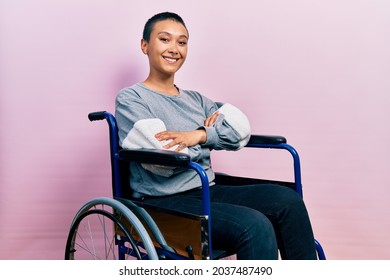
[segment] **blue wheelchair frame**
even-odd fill
[[[104,111],[93,112],[88,115],[90,121],[102,120],[105,119],[109,125],[110,148],[112,179],[112,188],[114,199],[122,201],[129,199],[125,193],[127,191],[122,188],[121,168],[120,161],[137,161],[149,164],[155,164],[180,167],[195,170],[200,177],[202,184],[202,215],[206,218],[209,230],[211,227],[212,219],[210,211],[210,200],[209,183],[207,175],[205,171],[199,164],[192,162],[187,154],[169,151],[142,149],[121,149],[119,145],[117,124],[114,116],[108,112]],[[286,150],[292,155],[294,167],[294,178],[293,187],[300,196],[303,196],[302,188],[300,159],[298,154],[294,147],[288,144],[286,138],[279,136],[270,136],[252,135],[249,142],[245,147],[254,148],[281,149]],[[324,251],[320,243],[315,239],[315,244],[318,257],[321,261],[326,259]],[[213,259],[211,231],[208,234],[208,259]],[[174,253],[170,257],[177,259],[182,258]],[[172,253],[161,248],[157,250],[164,250],[164,254],[170,255]],[[189,259],[184,256],[183,259]]]

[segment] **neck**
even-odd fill
[[[179,93],[177,88],[174,83],[174,77],[173,75],[168,77],[160,77],[156,78],[155,76],[151,75],[149,75],[145,81],[142,83],[144,84],[148,87],[160,93],[170,95],[176,95]]]

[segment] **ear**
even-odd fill
[[[144,54],[148,54],[148,42],[146,40],[142,39],[141,40],[141,49]]]

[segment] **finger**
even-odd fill
[[[169,149],[177,145],[178,143],[174,141],[172,141],[167,144],[163,146],[163,148],[168,149]]]
[[[212,126],[215,122],[219,114],[219,112],[217,111],[214,113],[205,120],[205,126]]]
[[[206,125],[204,126],[211,126],[212,124],[212,116],[211,116],[207,118],[206,119],[204,124]]]
[[[177,148],[176,147],[175,151],[180,151],[186,148],[188,146],[186,144],[182,143],[180,144],[179,144]]]
[[[156,134],[155,133],[155,138],[160,141],[162,140],[166,140],[173,139],[174,137],[171,132],[167,131],[162,131],[164,132],[160,132]]]
[[[155,138],[159,140],[161,140],[161,138],[164,134],[166,131],[161,131],[163,132],[160,132],[156,134],[155,133]]]
[[[219,114],[219,112],[216,112],[216,113],[212,115],[210,121],[210,125],[213,125],[216,121]]]

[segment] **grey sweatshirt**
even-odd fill
[[[179,89],[179,95],[165,95],[152,90],[141,83],[122,89],[116,97],[116,110],[115,115],[118,127],[120,145],[124,148],[150,148],[163,149],[167,141],[160,142],[153,136],[159,132],[165,130],[181,132],[186,131],[192,131],[202,127],[206,130],[207,139],[204,144],[194,146],[182,151],[189,154],[192,160],[201,165],[205,170],[211,185],[215,177],[214,173],[211,167],[210,150],[237,150],[246,145],[250,136],[250,126],[247,118],[240,110],[230,104],[226,104],[220,108],[211,100],[195,91]],[[144,165],[134,162],[130,163],[130,185],[134,192],[134,197],[147,196],[159,196],[177,193],[200,187],[202,183],[195,171],[178,169],[166,168],[159,166]],[[221,112],[213,126],[209,127],[204,126],[204,120],[218,110]]]

